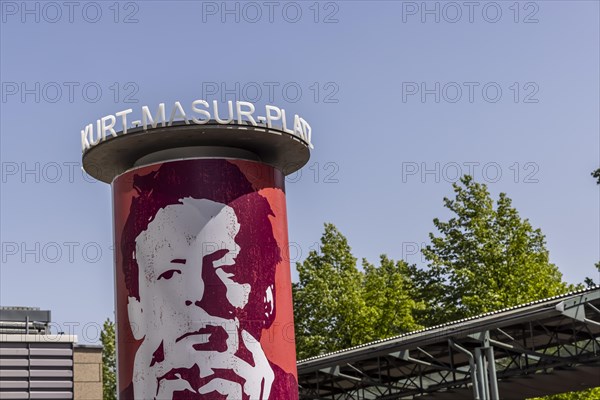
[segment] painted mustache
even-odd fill
[[[186,333],[176,339],[176,343],[188,337],[200,336],[199,340],[202,343],[196,343],[191,346],[198,351],[212,351],[223,352],[227,350],[227,340],[229,336],[224,328],[221,326],[208,325],[198,330]]]
[[[164,375],[158,378],[157,383],[157,388],[160,387],[161,382],[165,380],[182,380],[187,382],[190,388],[173,392],[172,400],[225,400],[226,396],[213,392],[203,394],[199,393],[200,389],[215,379],[219,378],[228,381],[238,383],[241,387],[245,384],[246,380],[242,378],[230,370],[222,369],[214,369],[213,374],[203,378],[200,375],[200,370],[197,364],[190,368],[176,368],[171,370]]]
[[[192,344],[192,348],[197,351],[212,351],[221,353],[227,351],[227,343],[228,335],[226,331],[223,327],[209,325],[198,330],[186,333],[176,339],[176,343],[189,337],[196,337],[195,339],[198,343]],[[164,346],[164,342],[161,342],[157,349],[154,351],[150,365],[152,367],[157,364],[162,363],[165,359]]]

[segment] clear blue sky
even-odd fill
[[[80,173],[80,129],[97,118],[129,108],[205,98],[221,100],[222,88],[232,91],[225,99],[245,98],[261,106],[269,102],[306,118],[312,126],[315,148],[310,163],[287,183],[289,230],[296,260],[302,260],[321,234],[324,222],[334,222],[348,238],[356,257],[376,261],[380,253],[422,264],[414,250],[428,239],[433,217],[447,218],[441,199],[452,194],[451,182],[459,171],[473,169],[476,180],[487,183],[494,196],[506,191],[521,215],[545,233],[551,258],[569,282],[581,282],[585,276],[598,276],[592,265],[599,260],[599,188],[589,174],[599,166],[599,5],[598,1],[478,2],[470,9],[461,2],[450,4],[427,1],[428,14],[420,2],[373,1],[252,3],[227,2],[226,13],[221,2],[164,1],[75,3],[71,9],[60,2],[17,2],[2,1],[0,76],[2,84],[0,128],[2,170],[0,304],[36,306],[53,311],[53,318],[65,332],[74,324],[82,341],[96,341],[94,325],[113,315],[112,232],[110,186],[91,182]]]

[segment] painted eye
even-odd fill
[[[181,271],[176,269],[172,269],[164,272],[159,276],[157,280],[166,279],[164,280],[169,280],[173,277],[175,273],[180,274],[181,274]]]

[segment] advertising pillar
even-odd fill
[[[290,400],[298,397],[284,175],[303,166],[308,158],[308,144],[266,126],[219,124],[199,127],[185,124],[118,135],[84,152],[84,166],[89,173],[112,184],[115,254],[115,285],[118,361],[118,395],[121,400],[140,399]],[[302,156],[285,163],[285,154],[293,154],[293,147],[301,150]],[[97,165],[114,165],[110,172]]]
[[[251,161],[219,159],[186,159],[155,164],[131,170],[117,177],[113,183],[116,260],[116,285],[121,399],[183,398],[214,399],[289,399],[288,394],[297,391],[289,260],[285,250],[288,246],[283,173],[270,166]]]

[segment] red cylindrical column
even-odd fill
[[[285,110],[266,104],[262,117],[254,105],[243,101],[228,102],[229,119],[217,118],[217,104],[196,99],[191,109],[209,119],[196,118],[173,121],[175,115],[186,117],[181,104],[176,102],[171,113],[165,113],[164,103],[150,120],[148,107],[142,107],[142,121],[133,121],[131,109],[104,117],[81,130],[82,160],[85,171],[95,178],[112,185],[115,247],[115,297],[117,336],[117,390],[120,400],[183,399],[237,400],[293,400],[298,398],[284,178],[304,166],[310,157],[311,126],[297,115],[285,122]],[[121,121],[122,131],[116,132],[116,122]],[[230,114],[236,109],[237,119]],[[172,115],[167,124],[165,115]]]
[[[117,176],[112,183],[114,212],[115,262],[119,396],[124,399],[298,399],[284,180],[284,175],[278,168],[257,161],[211,158],[194,158],[161,162],[131,169]]]

